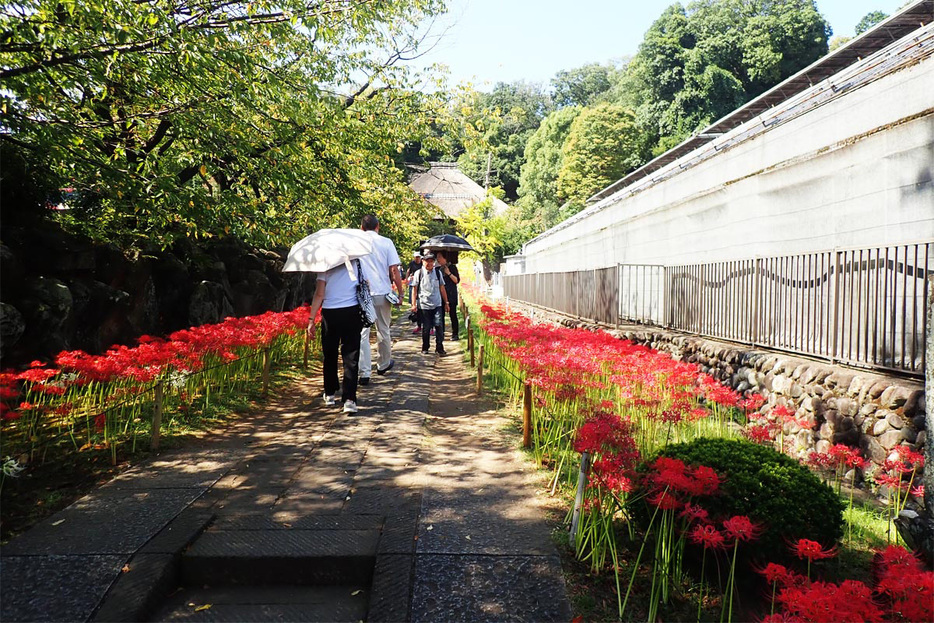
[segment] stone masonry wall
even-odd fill
[[[896,446],[906,445],[920,453],[926,441],[923,382],[843,367],[790,355],[751,349],[746,347],[639,325],[622,325],[616,329],[562,316],[554,319],[566,326],[606,330],[613,335],[669,353],[678,360],[697,364],[701,370],[743,394],[759,393],[767,399],[760,411],[767,415],[780,404],[795,411],[796,418],[807,425],[786,424],[784,431],[786,452],[799,459],[805,460],[811,452],[825,452],[834,444],[840,443],[860,448],[864,458],[877,465],[891,457]],[[857,474],[849,473],[846,480],[856,479]],[[543,312],[537,308],[533,314],[540,318]]]

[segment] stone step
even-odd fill
[[[366,620],[369,597],[366,587],[356,585],[323,586],[227,587],[201,589],[187,589],[171,596],[150,620],[161,622],[230,622],[275,621],[304,622],[353,622]]]
[[[331,529],[303,530],[211,530],[203,534],[181,558],[181,570],[182,585],[191,587],[204,586],[220,586],[232,584],[253,586],[292,585],[300,586],[357,584],[369,586],[372,578],[380,533],[378,529],[348,530]]]

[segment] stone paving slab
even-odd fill
[[[558,556],[502,556],[418,555],[415,564],[415,585],[413,593],[411,619],[414,623],[443,621],[451,623],[520,622],[566,622],[571,620],[572,614],[567,599],[563,597],[565,588]]]
[[[211,527],[216,530],[236,530],[240,531],[259,530],[378,530],[382,528],[384,521],[383,516],[371,515],[328,515],[324,516],[314,515],[297,518],[290,522],[276,521],[268,514],[248,514],[244,515],[232,515],[219,518]]]
[[[146,620],[148,616],[158,605],[162,595],[167,595],[178,586],[177,556],[172,554],[137,554],[126,565],[107,594],[100,609],[96,613],[92,619],[97,623],[115,623]]]
[[[368,591],[362,586],[351,585],[330,587],[282,587],[222,588],[183,592],[175,597],[153,620],[158,621],[211,622],[267,622],[272,621],[295,622],[357,622],[365,619],[368,605]]]
[[[133,468],[116,477],[110,482],[102,486],[101,491],[113,488],[123,489],[188,488],[206,489],[214,484],[236,463],[233,459],[192,457],[183,456],[170,459],[158,459],[140,467]]]
[[[200,489],[156,489],[144,491],[125,491],[117,489],[96,491],[42,522],[2,548],[2,556],[54,554],[133,554],[138,550],[202,493]]]
[[[129,556],[119,555],[97,555],[79,556],[45,555],[11,556],[4,552],[0,564],[0,584],[2,591],[0,602],[0,619],[5,623],[59,621],[68,622],[88,620],[110,586],[120,573]]]
[[[408,621],[410,617],[410,602],[412,586],[412,577],[414,569],[414,556],[408,555],[385,555],[377,558],[371,590],[369,609],[366,619],[369,623],[396,623],[402,621]]]

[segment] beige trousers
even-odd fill
[[[377,318],[375,326],[377,333],[378,369],[383,370],[387,368],[391,359],[391,338],[390,334],[391,312],[391,304],[386,300],[385,295],[372,295]],[[361,344],[359,362],[359,376],[367,378],[371,376],[372,364],[372,357],[370,339],[371,327],[364,327],[361,332]]]

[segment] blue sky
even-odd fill
[[[602,63],[634,53],[650,25],[673,0],[448,0],[449,12],[432,27],[432,34],[444,33],[433,49],[422,58],[420,64],[443,63],[449,67],[449,83],[471,82],[477,89],[487,91],[497,82],[527,81],[547,84],[556,72],[594,62]],[[856,23],[867,13],[878,9],[892,15],[906,0],[817,0],[818,8],[830,24],[835,35],[853,36]]]

